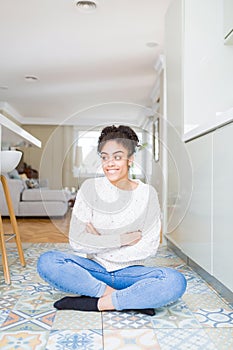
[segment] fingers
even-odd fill
[[[139,239],[135,240],[127,245],[131,246],[137,244],[141,239],[140,237]]]
[[[133,245],[139,242],[141,238],[141,231],[136,231],[134,232],[126,233],[121,235],[121,246],[129,245]]]
[[[87,223],[86,225],[86,229],[88,233],[94,234],[97,235],[101,235],[99,233],[92,224],[93,223]]]
[[[90,226],[88,225],[90,224],[86,224],[86,229],[88,233],[92,233],[92,230]]]
[[[140,241],[141,239],[141,232],[137,231],[136,233],[135,231],[135,237],[133,241],[128,244],[130,245],[134,245]]]

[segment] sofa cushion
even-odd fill
[[[21,201],[31,201],[29,202],[36,201],[62,201],[67,202],[69,199],[69,197],[66,191],[60,190],[39,189],[25,189],[22,194]]]
[[[18,205],[20,201],[22,190],[23,192],[24,188],[23,184],[21,180],[7,178],[8,185],[13,206],[15,214],[16,215],[18,215],[19,211]],[[2,216],[8,216],[9,214],[6,202],[5,197],[2,186],[2,184],[0,181],[0,212]]]
[[[34,216],[48,217],[46,216],[52,217],[63,216],[67,213],[68,209],[68,202],[56,201],[49,201],[45,202],[39,201],[38,202],[34,201],[25,201],[19,203],[19,216],[36,217]]]

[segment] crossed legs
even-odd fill
[[[78,256],[55,251],[53,251],[42,254],[38,261],[38,272],[43,279],[53,286],[65,292],[97,298],[97,306],[98,310],[114,310],[156,308],[160,307],[175,301],[182,296],[186,288],[186,281],[183,275],[176,270],[168,268],[159,268],[139,266],[132,266],[119,270],[113,272],[109,272],[99,264],[89,259],[83,258]]]

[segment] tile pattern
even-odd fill
[[[209,328],[205,330],[206,333],[213,342],[218,350],[232,350],[233,348],[233,327],[231,328]]]
[[[46,348],[46,344],[48,339],[48,333],[42,332],[21,331],[17,332],[13,332],[11,333],[6,332],[0,333],[0,342],[2,349],[7,350],[17,349],[32,350],[43,350]]]
[[[56,316],[52,326],[52,329],[57,330],[69,329],[71,330],[76,329],[74,330],[81,329],[83,330],[88,329],[102,329],[102,322],[101,313],[93,312],[88,312],[88,316],[86,312],[69,310],[62,310],[56,312]]]
[[[50,330],[52,326],[55,315],[55,310],[43,312],[41,313],[36,312],[36,310],[31,311],[27,311],[21,312],[23,311],[14,310],[16,311],[11,311],[6,319],[2,324],[1,327],[1,331],[9,330],[13,331],[26,330],[35,331],[39,331]]]
[[[60,350],[80,349],[91,350],[103,350],[102,335],[102,330],[97,330],[94,329],[90,330],[61,330],[51,331],[46,348],[46,350],[55,350],[53,349]]]
[[[218,350],[203,329],[185,329],[187,330],[181,329],[172,330],[164,329],[159,329],[156,333],[157,338],[159,343],[162,350],[205,350]]]
[[[200,309],[195,313],[197,318],[198,319],[202,326],[207,327],[233,327],[233,310],[229,311],[221,308],[217,309]]]
[[[196,319],[194,315],[188,308],[186,304],[181,300],[180,300],[170,305],[171,306],[161,308],[156,310],[156,315],[151,318],[151,322],[152,322],[154,328],[158,329],[165,328],[200,328],[201,326],[199,322]]]
[[[134,312],[119,312],[116,311],[112,312],[103,312],[103,325],[104,329],[131,329],[152,328],[151,317],[149,316]]]
[[[20,266],[16,249],[13,243],[8,244],[8,257],[11,265],[10,269],[12,282],[10,286],[5,285],[2,270],[0,265],[0,340],[1,348],[5,349],[48,350],[52,349],[63,350],[69,349],[102,350],[142,350],[146,349],[165,350],[184,350],[188,349],[195,350],[233,350],[233,309],[225,300],[196,273],[189,267],[174,253],[163,246],[159,249],[157,256],[148,260],[147,266],[165,266],[175,268],[184,274],[188,283],[187,290],[183,298],[172,304],[162,308],[156,309],[156,315],[152,317],[135,312],[106,312],[98,313],[94,312],[64,311],[58,311],[53,308],[54,301],[63,297],[63,293],[45,283],[38,275],[36,269],[37,260],[41,253],[51,250],[72,251],[67,243],[31,243],[23,244],[27,266],[24,268]]]
[[[104,330],[104,350],[138,350],[142,349],[149,350],[159,350],[160,348],[159,344],[152,329],[137,329],[139,330],[131,329],[125,329],[123,330]]]

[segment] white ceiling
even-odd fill
[[[0,11],[1,15],[0,30],[1,53],[0,58],[0,109],[8,110],[12,114],[23,124],[93,124],[105,121],[120,122],[124,121],[136,123],[146,115],[150,114],[152,103],[151,94],[156,81],[156,73],[154,66],[159,56],[163,52],[164,32],[164,16],[171,0],[98,0],[98,6],[95,12],[87,13],[79,11],[74,0],[0,0]],[[24,77],[30,75],[38,77],[39,81],[26,81]],[[147,47],[147,42],[155,42],[159,45],[155,47]]]

